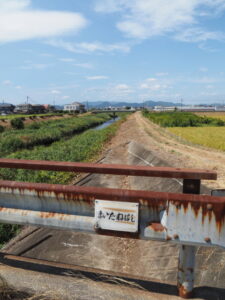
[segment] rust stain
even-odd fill
[[[189,292],[181,285],[178,285],[179,296],[185,299],[187,299],[192,298],[193,294],[193,291]]]
[[[206,217],[211,222],[213,217],[215,219],[218,231],[220,234],[225,221],[225,197],[220,197],[204,195],[184,194],[171,193],[146,191],[114,189],[91,187],[84,187],[65,185],[55,185],[39,183],[13,182],[14,181],[0,181],[0,191],[3,193],[11,193],[15,195],[19,193],[23,196],[27,193],[32,194],[46,201],[50,198],[56,198],[58,202],[64,201],[92,207],[94,207],[94,200],[97,199],[140,203],[140,211],[146,207],[157,212],[161,212],[162,208],[168,210],[169,205],[170,203],[176,206],[177,212],[178,214],[182,208],[185,214],[188,209],[192,209],[196,218],[202,213],[202,224],[204,224]]]
[[[177,168],[165,167],[135,166],[128,165],[114,164],[104,164],[72,162],[47,161],[33,160],[11,159],[0,158],[0,167],[3,168],[29,169],[32,170],[45,170],[54,171],[75,172],[94,173],[103,174],[123,175],[136,176],[144,176],[157,177],[172,178],[195,179],[208,179],[213,180],[217,179],[217,172],[207,170],[191,169]]]
[[[160,223],[150,223],[150,225],[148,227],[152,230],[156,232],[161,232],[165,231],[165,227]]]
[[[207,237],[204,239],[206,243],[211,243],[211,239],[208,237]]]

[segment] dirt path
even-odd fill
[[[118,146],[122,143],[128,143],[132,140],[143,145],[158,157],[164,161],[168,161],[171,166],[177,167],[198,168],[214,170],[218,173],[218,181],[207,181],[206,184],[209,188],[225,188],[225,154],[224,152],[186,143],[179,138],[169,132],[165,129],[151,122],[142,116],[141,112],[137,112],[129,117],[127,121],[121,127],[116,137],[110,142],[110,147],[114,147]],[[119,155],[124,155],[122,148]]]

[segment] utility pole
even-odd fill
[[[180,108],[181,106],[181,110],[182,112],[183,101],[182,97],[180,101],[181,103]]]

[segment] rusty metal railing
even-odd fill
[[[178,283],[179,295],[184,298],[190,297],[193,289],[196,245],[225,247],[225,197],[199,195],[201,179],[215,180],[217,175],[213,172],[206,170],[196,170],[172,168],[132,166],[61,162],[32,161],[9,159],[0,159],[0,167],[7,168],[15,168],[39,170],[48,170],[122,175],[163,177],[172,178],[183,178],[183,194],[147,191],[74,186],[6,181],[0,181],[0,222],[46,226],[54,228],[77,230],[99,234],[120,236],[124,237],[155,240],[171,242],[181,245],[178,266]]]

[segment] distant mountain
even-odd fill
[[[59,110],[63,110],[64,108],[64,106],[62,105],[55,105],[55,109]]]
[[[107,101],[101,102],[103,101],[88,102],[88,105],[89,109],[92,108],[103,108],[111,106],[112,107],[120,107],[124,106],[139,107],[145,107],[164,106],[180,106],[180,103],[176,103],[163,101],[154,101],[148,100],[150,101],[140,102],[142,103],[134,102],[111,102]],[[85,104],[87,107],[87,102],[82,103]]]

